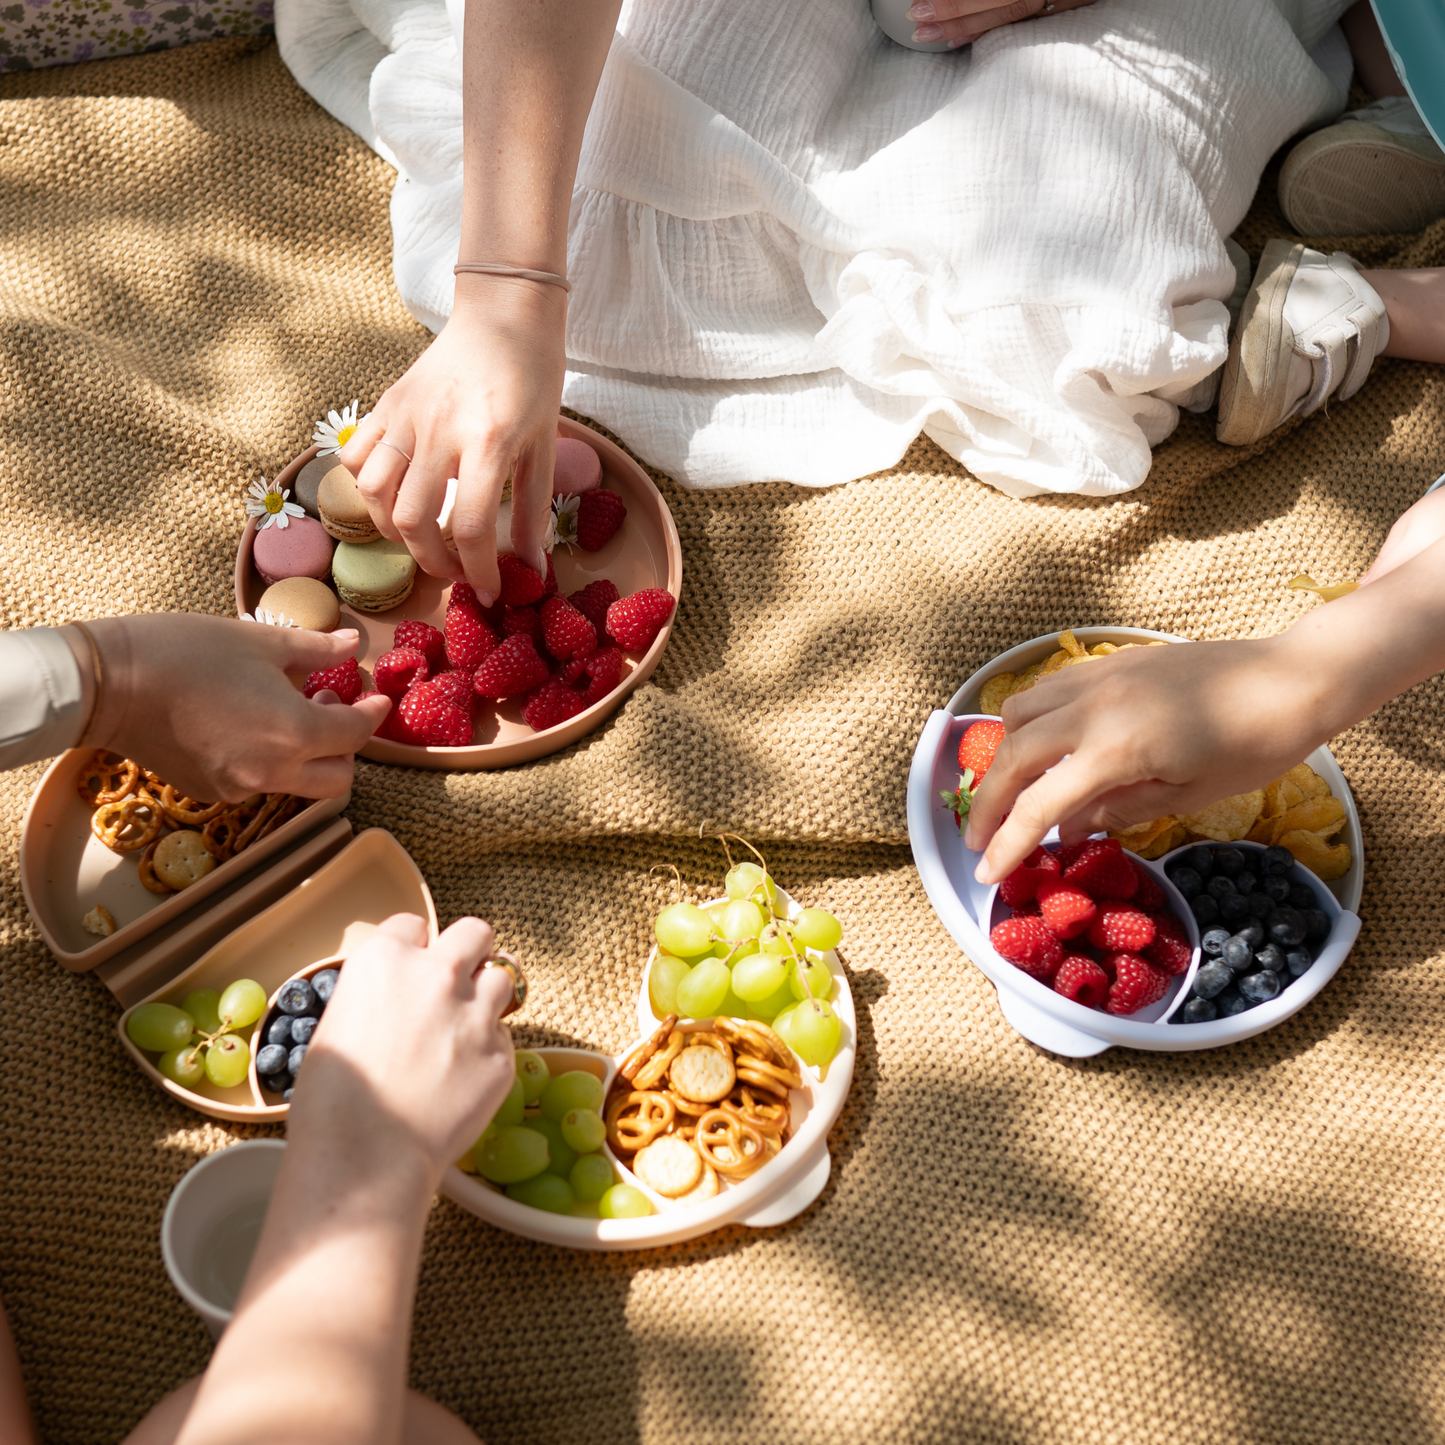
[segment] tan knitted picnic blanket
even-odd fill
[[[362,764],[349,817],[392,829],[422,865],[444,918],[478,911],[526,961],[534,983],[523,1038],[624,1045],[652,914],[667,894],[652,864],[676,861],[695,897],[716,888],[722,855],[694,838],[703,822],[750,834],[789,888],[844,919],[859,1019],[859,1064],[823,1197],[793,1224],[636,1256],[572,1254],[514,1239],[441,1202],[428,1237],[416,1319],[413,1380],[495,1442],[1191,1442],[1423,1442],[1445,1437],[1445,1023],[1445,811],[1438,683],[1423,684],[1336,744],[1364,817],[1367,876],[1361,941],[1328,991],[1293,1021],[1252,1042],[1214,1053],[1055,1059],[1020,1040],[930,911],[906,848],[907,762],[926,715],[999,649],[1067,624],[1138,623],[1203,638],[1271,634],[1309,604],[1282,584],[1301,569],[1329,582],[1359,575],[1393,519],[1445,465],[1445,370],[1383,364],[1362,393],[1250,455],[1216,446],[1205,421],[1187,418],[1144,488],[1120,500],[1007,500],[920,442],[892,472],[821,492],[771,485],[689,495],[661,480],[682,535],[686,573],[677,629],[658,673],[603,730],[567,753],[503,774],[445,775]],[[428,341],[395,300],[389,271],[389,168],[306,98],[265,44],[222,40],[186,50],[0,79],[0,563],[6,627],[134,609],[232,610],[230,575],[244,483],[294,456],[325,407],[379,395]],[[241,1134],[177,1107],[141,1077],[116,1045],[116,1004],[96,980],[63,972],[40,942],[20,899],[15,856],[34,767],[0,787],[1,1285],[46,1440],[87,1445],[118,1440],[159,1396],[205,1365],[209,1340],[164,1277],[156,1239],[167,1191],[197,1157]],[[1445,263],[1445,228],[1351,248],[1386,264]],[[1242,238],[1254,252],[1282,228],[1268,178]]]

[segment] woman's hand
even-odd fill
[[[170,613],[87,621],[101,656],[104,681],[98,707],[85,734],[84,745],[111,749],[152,768],[184,795],[203,800],[239,801],[257,792],[286,792],[309,797],[339,796],[352,784],[355,751],[364,745],[390,709],[385,697],[344,706],[328,691],[306,700],[295,684],[311,672],[336,666],[357,651],[358,633],[348,630],[326,634],[195,614]],[[71,642],[87,684],[92,665],[87,647],[77,635]]]
[[[1373,563],[1361,580],[1361,585],[1375,582],[1433,545],[1445,535],[1445,488],[1422,497],[1397,518]]]
[[[486,605],[493,603],[501,585],[496,560],[496,522],[503,485],[513,480],[511,548],[531,566],[546,572],[542,545],[551,504],[556,428],[565,368],[566,293],[551,284],[465,273],[457,278],[456,305],[450,320],[431,346],[385,394],[341,452],[340,459],[354,474],[377,527],[391,540],[404,542],[421,567],[434,576],[468,579]],[[438,522],[449,477],[459,481],[450,527],[456,551],[445,543]]]
[[[972,42],[988,31],[1015,22],[1083,7],[1095,0],[1056,0],[1050,5],[1047,0],[1019,0],[1001,5],[995,0],[918,0],[907,12],[908,18],[918,23],[911,39],[920,43],[947,41],[955,48]]]

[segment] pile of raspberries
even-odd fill
[[[328,688],[348,705],[365,696],[386,694],[394,704],[375,735],[411,745],[458,747],[471,745],[475,711],[483,701],[523,697],[522,719],[538,733],[565,722],[610,693],[620,682],[623,651],[644,652],[671,615],[676,601],[666,589],[646,589],[622,598],[611,581],[597,580],[566,598],[560,595],[550,557],[545,576],[510,553],[499,557],[501,596],[493,607],[483,608],[473,589],[463,581],[452,585],[443,631],[421,621],[404,621],[395,628],[394,645],[373,666],[374,689],[367,691],[355,656],[336,667],[311,674],[304,689],[306,697]]]
[[[999,885],[999,896],[1014,912],[994,927],[989,938],[996,952],[1017,967],[1075,1002],[1119,1016],[1128,1016],[1164,997],[1171,977],[1187,973],[1193,952],[1183,925],[1168,909],[1165,894],[1153,877],[1113,839],[1092,839],[1052,851],[1039,847]]]

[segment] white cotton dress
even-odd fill
[[[866,0],[627,0],[587,129],[570,216],[567,404],[613,428],[642,456],[686,485],[710,488],[766,479],[827,486],[892,466],[921,431],[983,479],[1016,497],[1055,491],[1107,496],[1142,484],[1155,446],[1176,428],[1179,403],[1198,402],[1227,354],[1227,298],[1237,279],[1223,242],[1247,211],[1265,161],[1284,141],[1341,109],[1342,87],[1310,57],[1350,0],[1112,0],[997,30],[964,51],[925,55],[896,46],[873,24]],[[410,312],[438,331],[451,311],[462,199],[461,0],[276,0],[281,54],[303,87],[399,169],[392,209],[395,281]]]

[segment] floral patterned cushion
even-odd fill
[[[213,38],[273,33],[273,0],[185,0],[138,9],[110,0],[25,0],[21,3],[0,2],[0,70],[22,70],[155,51]]]

